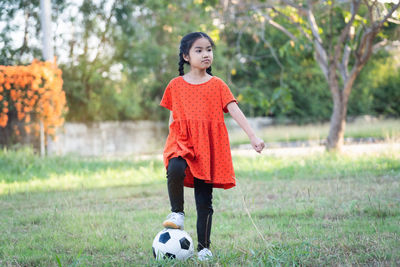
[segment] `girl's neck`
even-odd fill
[[[184,75],[185,80],[195,83],[203,82],[210,79],[211,75],[210,75],[205,71],[207,70],[191,69],[188,73]]]
[[[208,76],[209,75],[206,71],[206,69],[202,69],[192,68],[191,69],[187,74],[189,76],[195,78],[203,78]]]

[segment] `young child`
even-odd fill
[[[235,175],[232,162],[228,133],[225,125],[223,112],[228,112],[247,134],[254,149],[259,153],[264,149],[264,142],[255,135],[246,118],[238,106],[237,101],[226,84],[219,78],[212,75],[211,71],[214,43],[207,34],[200,32],[192,32],[183,37],[180,44],[179,76],[171,80],[166,88],[160,105],[170,110],[169,131],[163,154],[164,164],[167,170],[168,192],[172,211],[162,225],[167,228],[184,229],[184,186],[194,187],[194,191],[197,213],[198,259],[203,260],[213,258],[210,249],[210,237],[213,211],[212,202],[212,194],[213,188],[221,188],[228,189],[235,186]],[[184,64],[190,64],[190,71],[184,75]]]

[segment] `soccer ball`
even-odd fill
[[[152,247],[153,251],[153,255],[157,260],[162,259],[169,258],[174,259],[185,260],[191,257],[194,252],[194,248],[192,239],[188,233],[182,230],[178,229],[164,229],[158,233],[154,239]]]

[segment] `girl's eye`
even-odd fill
[[[200,50],[196,50],[197,53],[200,53],[202,51]]]

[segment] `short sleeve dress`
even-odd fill
[[[235,186],[235,178],[227,129],[224,120],[224,112],[227,113],[227,104],[237,101],[226,84],[219,78],[214,76],[206,82],[199,84],[191,84],[185,81],[181,75],[171,80],[166,88],[162,99],[160,105],[172,111],[173,111],[173,121],[170,126],[169,133],[164,148],[163,157],[165,168],[168,169],[169,159],[180,156],[185,159],[188,165],[185,172],[184,185],[188,187],[193,187],[194,183],[193,178],[205,180],[206,183],[211,183],[216,188],[221,188],[228,189]]]

